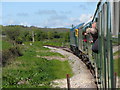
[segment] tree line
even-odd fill
[[[60,38],[62,39],[66,42],[70,41],[69,40],[69,34],[68,29],[63,29],[62,27],[62,30],[65,30],[61,32],[59,28],[58,32],[56,27],[56,29],[52,29],[48,31],[48,27],[46,32],[45,28],[43,29],[44,28],[31,27],[27,27],[16,25],[13,26],[13,25],[10,26],[3,26],[2,29],[2,35],[6,36],[5,35],[9,38],[9,39],[14,41],[19,44],[23,44],[21,43],[28,41],[33,41],[34,38],[34,41],[39,41],[48,39],[49,40],[56,39],[54,38],[58,39]]]

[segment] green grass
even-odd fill
[[[43,47],[43,44],[44,46],[45,42],[36,42],[31,46],[28,44],[31,42],[27,42],[26,41],[25,46],[21,46],[24,48],[23,51],[23,56],[16,58],[17,59],[11,62],[3,68],[3,87],[6,88],[17,88],[15,87],[24,88],[49,88],[51,87],[50,84],[52,80],[66,78],[66,74],[70,74],[71,77],[73,74],[70,66],[68,62],[68,61],[50,60],[48,60],[44,58],[36,57],[36,55],[45,56],[43,55],[48,56],[46,55],[50,56],[54,55],[56,56],[60,56],[60,54],[51,52],[50,51],[49,49]],[[22,84],[17,84],[20,82],[25,82]],[[35,52],[38,51],[40,52]],[[41,85],[42,83],[42,87]]]
[[[3,51],[4,50],[11,48],[9,47],[12,47],[12,44],[10,42],[6,41],[4,41],[0,40],[0,48],[1,46]]]
[[[69,43],[64,41],[64,39],[54,39],[52,40],[47,40],[42,44],[44,45],[48,45],[59,46],[63,46],[61,47],[66,46],[68,47],[69,45]]]
[[[45,45],[51,45],[51,43],[53,43],[54,47],[55,45],[58,46],[56,45],[60,46],[61,44],[60,43],[58,44],[59,43],[55,44],[53,42],[55,41],[51,42],[53,41],[44,41],[42,42],[36,42],[32,44],[34,45],[30,46],[30,44],[29,46],[30,42],[26,42],[25,44],[30,47],[27,51],[29,51],[33,52],[33,50],[35,54],[36,53],[36,55],[43,56],[59,56],[63,58],[64,58],[64,56],[58,53],[52,52],[50,52],[50,49],[42,47]],[[39,52],[36,52],[37,50]]]
[[[40,52],[42,53],[38,53],[37,55],[42,56],[59,56],[63,58],[64,58],[64,56],[58,53],[52,52]]]
[[[114,61],[114,70],[117,74],[120,78],[120,68],[119,70],[120,64],[120,58],[116,58]],[[120,50],[116,52],[115,51],[114,56],[115,56],[119,57],[120,51]]]
[[[115,52],[114,55],[119,55],[120,54],[120,50],[119,50]]]
[[[120,78],[120,68],[119,70],[120,64],[120,58],[119,58],[115,60],[114,61],[114,70],[117,74]]]
[[[119,45],[120,44],[119,39],[120,38],[112,38],[112,45]]]

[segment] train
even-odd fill
[[[94,77],[95,78],[95,82],[97,86],[97,88],[105,88],[103,89],[110,88],[116,88],[116,84],[114,68],[113,51],[113,46],[112,41],[113,43],[113,38],[118,38],[120,30],[120,2],[119,0],[113,1],[115,0],[100,0],[97,5],[95,12],[93,16],[88,22],[79,24],[80,25],[75,26],[74,25],[70,31],[70,47],[71,51],[81,59],[86,65]],[[92,48],[95,43],[90,41],[93,41],[93,38],[91,38],[91,33],[87,33],[87,35],[85,35],[83,34],[87,32],[87,29],[92,28],[92,25],[95,21],[96,25],[96,26],[98,34],[97,33],[98,37],[98,53],[95,53],[92,49]]]

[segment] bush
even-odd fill
[[[8,30],[6,31],[7,37],[8,37],[12,40],[16,40],[20,34],[20,31],[18,30]]]
[[[2,63],[4,67],[6,63],[10,60],[18,56],[22,56],[22,53],[21,53],[19,48],[17,47],[13,47],[7,50],[4,50],[2,54]]]
[[[23,43],[23,41],[21,37],[19,37],[16,39],[16,43],[21,44]]]

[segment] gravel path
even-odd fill
[[[120,45],[118,46],[113,46],[113,53],[114,53],[119,50],[120,50]]]
[[[96,86],[94,82],[94,79],[90,72],[87,68],[86,66],[78,57],[71,53],[59,48],[56,48],[45,46],[44,47],[51,49],[52,52],[57,52],[63,55],[68,58],[70,64],[72,68],[74,75],[74,76],[70,78],[70,82],[71,88],[96,88]],[[53,84],[53,87],[67,88],[67,80],[65,79],[61,79],[57,80],[54,80],[52,86]]]

